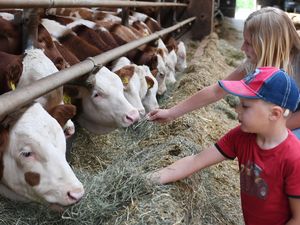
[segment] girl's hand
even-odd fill
[[[175,118],[172,118],[171,114],[169,110],[170,109],[155,109],[148,113],[148,115],[149,119],[147,120],[152,121],[162,123],[168,122],[174,119]]]

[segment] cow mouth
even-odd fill
[[[50,203],[48,207],[51,211],[60,212],[64,212],[70,205],[69,206],[65,206],[57,203]]]

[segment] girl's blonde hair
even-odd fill
[[[251,43],[257,58],[257,64],[248,66],[248,69],[251,69],[263,66],[272,66],[282,68],[290,74],[294,76],[294,68],[293,68],[297,55],[300,50],[300,39],[293,23],[286,13],[278,8],[266,7],[251,13],[246,20],[244,26],[244,31],[247,31],[250,36]]]

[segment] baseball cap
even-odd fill
[[[236,96],[244,98],[261,99],[265,101],[273,103],[283,108],[288,109],[293,112],[296,111],[299,101],[299,90],[293,78],[288,75],[284,70],[273,67],[260,67],[253,72],[247,75],[243,80],[237,81],[233,81],[223,80],[218,82],[220,86],[226,91]]]

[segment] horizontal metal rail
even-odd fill
[[[78,7],[116,7],[120,8],[125,7],[143,7],[147,6],[154,7],[167,7],[165,6],[185,7],[188,5],[184,3],[164,2],[157,2],[135,1],[115,1],[111,0],[109,1],[105,1],[97,0],[99,1],[91,0],[0,0],[0,8],[58,8],[67,7],[71,8]]]
[[[8,92],[4,94],[0,95],[0,118],[17,109],[31,102],[35,99],[55,89],[70,81],[83,75],[91,71],[95,66],[100,65],[104,65],[113,60],[123,55],[129,51],[149,42],[157,39],[185,25],[193,22],[197,17],[192,17],[180,22],[175,25],[154,33],[141,39],[135,40],[131,42],[103,53],[94,57],[90,57],[79,63],[41,79],[27,86],[19,88],[13,91]]]

